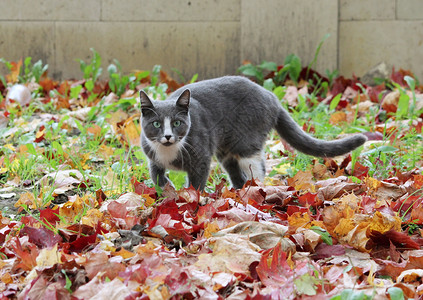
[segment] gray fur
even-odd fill
[[[359,134],[343,139],[331,141],[318,140],[305,133],[300,127],[281,106],[276,96],[262,87],[243,77],[235,76],[227,76],[186,85],[177,90],[165,101],[150,100],[144,92],[140,92],[142,116],[141,120],[142,124],[141,144],[150,161],[150,173],[152,180],[162,186],[169,182],[165,174],[166,169],[184,170],[188,173],[189,183],[195,188],[203,190],[208,178],[212,156],[215,155],[228,173],[234,188],[241,188],[250,177],[257,177],[263,181],[265,174],[263,147],[270,129],[275,128],[281,137],[296,149],[310,155],[324,157],[331,157],[344,154],[363,144],[366,140],[365,136]],[[154,128],[154,122],[160,122],[162,128]],[[165,136],[165,126],[167,131]]]

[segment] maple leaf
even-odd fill
[[[51,230],[47,229],[43,227],[39,228],[35,228],[27,226],[25,226],[20,232],[21,235],[27,235],[29,239],[29,242],[33,243],[39,247],[40,248],[50,248],[62,241],[62,239],[60,235],[56,234]]]
[[[12,240],[11,247],[14,253],[19,259],[15,267],[15,269],[19,269],[20,268],[26,271],[30,271],[37,265],[36,260],[36,259],[39,254],[39,252],[37,248],[34,244],[29,243],[25,243],[25,246],[23,246],[18,238],[16,238]]]
[[[40,276],[31,282],[31,284],[27,285],[23,291],[19,295],[18,299],[29,299],[40,300],[47,299],[56,300],[54,299],[61,300],[70,300],[71,298],[69,291],[64,288],[59,282],[49,283],[46,279]]]
[[[94,278],[96,275],[101,274],[100,276],[103,278],[108,278],[112,280],[121,272],[125,270],[125,266],[119,262],[115,262],[110,259],[107,254],[102,252],[98,253],[91,253],[87,257],[87,261],[83,265],[87,273],[87,275],[90,280]]]
[[[252,242],[258,246],[263,249],[267,249],[275,247],[277,244],[281,244],[283,251],[291,252],[295,252],[295,245],[287,238],[283,238],[288,230],[288,227],[276,223],[263,221],[259,222],[251,221],[246,221],[225,229],[219,231],[213,236],[224,236],[228,234],[237,234],[241,236],[246,236]]]
[[[291,258],[291,255],[281,250],[280,243],[277,246],[271,249],[264,251],[259,263],[256,268],[257,273],[261,281],[267,288],[263,290],[272,294],[272,298],[287,299],[293,298],[297,294],[315,295],[316,289],[314,285],[314,279],[310,278],[308,267],[307,268],[308,263],[304,260],[294,262]],[[270,254],[273,254],[270,260]]]
[[[79,299],[107,299],[112,300],[127,299],[131,299],[131,296],[135,297],[138,293],[132,292],[120,279],[116,278],[108,282],[103,282],[100,278],[96,276],[90,281],[87,284],[80,287],[72,294],[73,297],[77,297]]]
[[[14,83],[18,82],[18,80],[19,76],[23,62],[21,58],[18,62],[11,62],[11,67],[10,74],[6,75],[6,78],[8,82]]]
[[[61,220],[58,218],[59,212],[59,208],[54,209],[48,208],[40,210],[40,220],[44,223],[54,225]]]
[[[200,254],[195,265],[200,270],[206,272],[229,272],[243,274],[249,274],[248,266],[253,262],[259,260],[261,255],[257,252],[261,249],[256,245],[252,243],[245,237],[235,234],[228,234],[221,237],[212,237],[209,241],[214,252],[210,253]],[[236,252],[236,256],[232,255]]]

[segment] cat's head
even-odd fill
[[[148,142],[158,146],[162,145],[167,147],[169,146],[176,145],[184,139],[188,132],[191,124],[189,114],[190,90],[186,89],[176,100],[169,100],[163,101],[151,100],[145,92],[141,90],[140,92],[141,112],[141,123],[143,134],[147,138]]]

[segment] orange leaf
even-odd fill
[[[336,111],[338,112],[333,113],[330,118],[329,121],[330,124],[335,125],[346,122],[347,120],[347,116],[345,112],[341,111]]]
[[[112,252],[112,256],[120,256],[124,259],[127,259],[132,257],[136,254],[123,248],[120,249],[120,250],[116,252]]]
[[[313,175],[310,170],[306,171],[300,171],[292,178],[288,178],[287,180],[289,185],[293,187],[297,190],[310,190],[310,192],[314,192],[314,184]]]
[[[17,83],[22,65],[22,59],[21,59],[17,62],[11,62],[12,67],[10,71],[10,74],[6,76],[7,81],[13,83]]]

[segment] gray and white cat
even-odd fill
[[[151,100],[144,91],[140,91],[141,109],[142,113],[141,120],[142,128],[141,141],[142,147],[149,160],[150,175],[153,181],[161,187],[170,181],[165,175],[166,168],[187,171],[189,182],[194,188],[203,190],[208,178],[212,157],[215,155],[227,172],[234,187],[239,189],[252,177],[263,180],[265,175],[264,144],[268,134],[274,127],[281,137],[299,151],[310,155],[322,157],[331,157],[344,154],[361,145],[366,141],[366,137],[360,134],[338,140],[330,141],[318,140],[305,133],[283,108],[274,94],[246,78],[238,76],[226,76],[224,77],[192,83],[177,90],[164,101]]]

